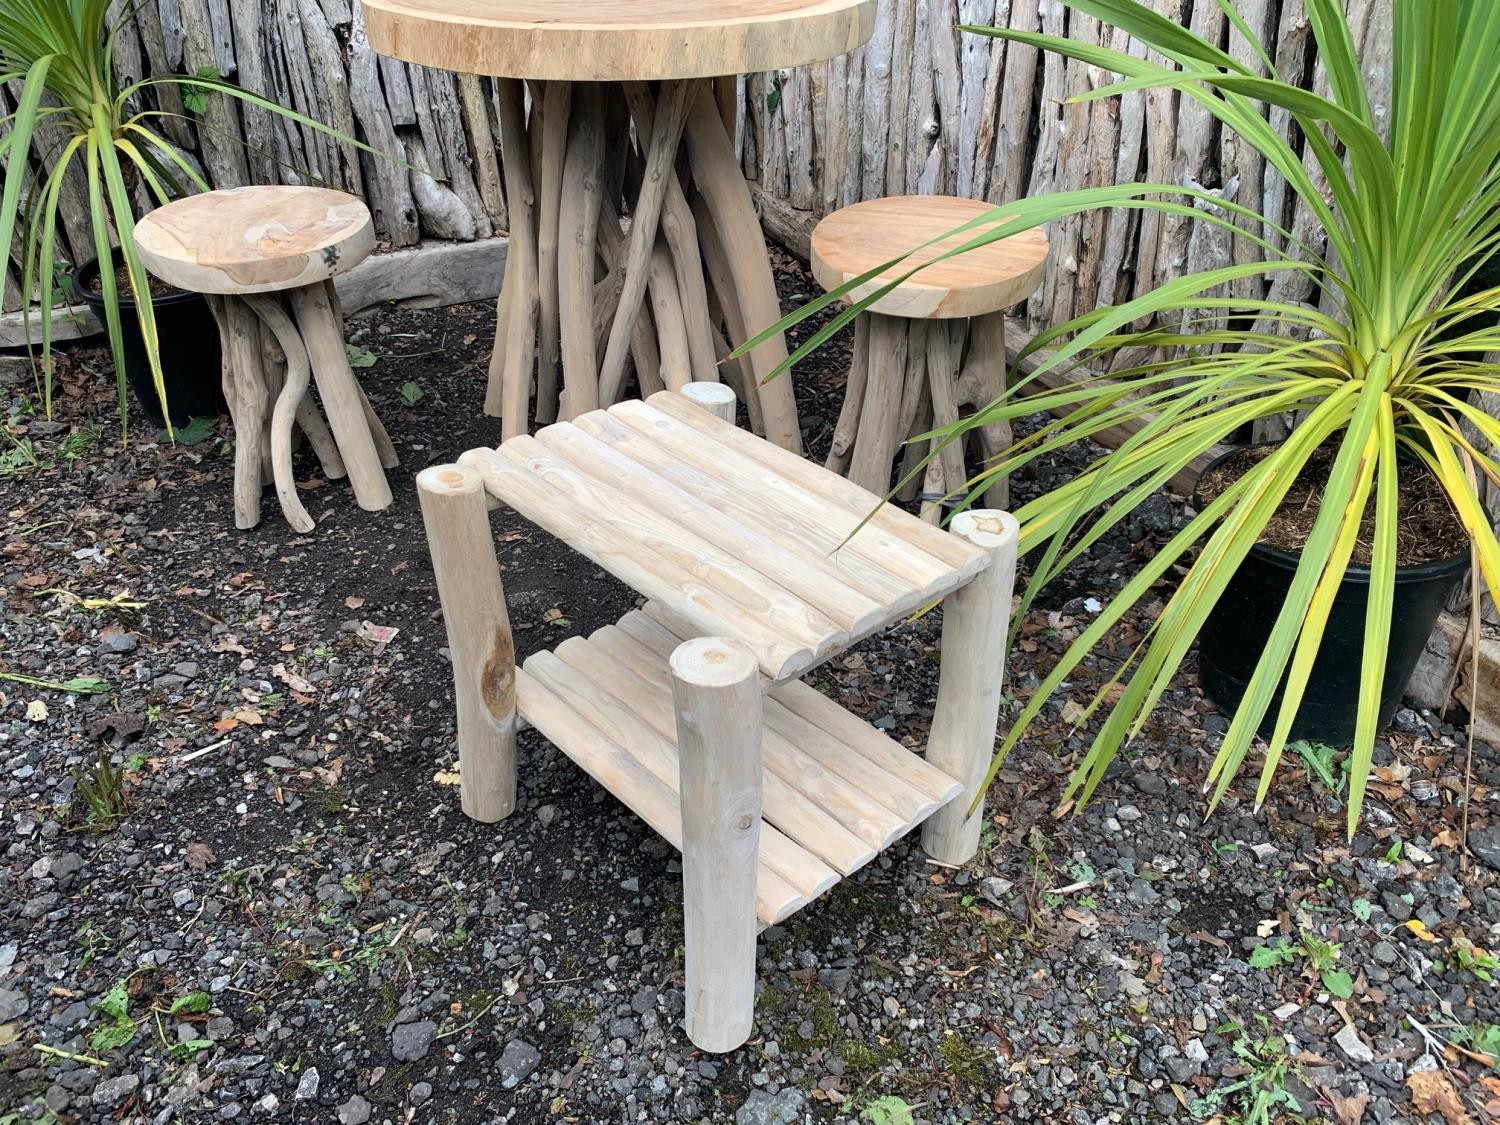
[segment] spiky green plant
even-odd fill
[[[1284,604],[1210,771],[1213,807],[1239,771],[1284,679],[1256,799],[1267,794],[1303,697],[1336,592],[1350,564],[1363,515],[1374,497],[1374,524],[1356,737],[1351,757],[1348,828],[1354,832],[1370,771],[1395,591],[1398,493],[1414,471],[1430,471],[1440,481],[1468,535],[1485,585],[1500,594],[1500,548],[1476,491],[1480,475],[1500,486],[1500,466],[1480,444],[1500,445],[1500,423],[1469,402],[1469,392],[1500,393],[1500,370],[1487,355],[1500,351],[1500,288],[1470,282],[1500,247],[1500,9],[1495,0],[1402,0],[1394,5],[1388,133],[1383,139],[1340,0],[1307,0],[1307,12],[1330,85],[1322,97],[1277,74],[1271,56],[1228,0],[1216,0],[1260,62],[1253,68],[1137,0],[1062,0],[1068,7],[1123,30],[1174,65],[1052,35],[1002,28],[965,29],[1057,52],[1123,78],[1079,96],[1084,101],[1149,88],[1175,89],[1200,105],[1259,152],[1328,235],[1323,255],[1255,211],[1173,185],[1126,184],[1009,203],[959,228],[966,237],[942,257],[1099,205],[1146,208],[1219,224],[1259,244],[1267,259],[1184,276],[1129,302],[1087,313],[1039,335],[1025,350],[1037,367],[995,403],[939,433],[952,441],[979,424],[1050,410],[1061,417],[1022,438],[964,487],[968,504],[996,477],[1123,422],[1138,427],[1133,436],[1067,483],[1018,509],[1023,551],[1039,553],[1018,621],[1045,584],[1166,482],[1254,423],[1295,410],[1302,418],[1289,437],[1209,503],[1135,575],[1070,647],[1029,701],[998,751],[994,769],[1023,736],[1051,696],[1175,566],[1192,563],[1146,635],[1091,706],[1108,712],[1066,795],[1087,800],[1122,746],[1140,732],[1229,581],[1316,450],[1336,449],[1326,488]],[[1231,280],[1299,271],[1324,293],[1335,314],[1267,298],[1209,296]],[[1178,349],[1179,357],[1100,374],[1113,352],[1136,347]],[[908,268],[833,319],[791,358],[796,361],[913,270]],[[1319,178],[1264,116],[1264,106],[1281,107],[1297,123]],[[788,317],[780,329],[900,267],[898,259]],[[1079,381],[1029,397],[1038,374],[1076,367]],[[1222,321],[1194,333],[1199,309]],[[1192,210],[1194,199],[1224,211]]]
[[[197,171],[155,126],[169,111],[142,106],[150,89],[178,85],[191,106],[213,91],[251,104],[371,152],[367,145],[209,74],[156,76],[122,86],[114,77],[112,62],[116,33],[136,5],[123,5],[112,20],[109,0],[5,0],[0,6],[0,82],[23,81],[16,111],[0,119],[0,158],[6,169],[0,195],[0,247],[9,247],[18,228],[22,235],[21,293],[28,299],[38,278],[41,380],[48,417],[51,409],[53,285],[60,193],[69,168],[83,168],[94,247],[102,267],[99,273],[107,333],[115,365],[122,433],[126,424],[125,385],[119,293],[112,261],[111,232],[118,242],[163,414],[168,416],[147,274],[135,248],[133,188],[138,180],[159,204],[191,191],[209,189]],[[57,125],[56,142],[34,176],[28,156],[39,124]]]

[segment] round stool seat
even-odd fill
[[[1000,311],[1028,297],[1040,282],[1048,254],[1046,234],[1038,228],[968,251],[924,269],[869,306],[869,312],[911,319],[941,319],[973,317]],[[837,211],[820,221],[811,236],[811,266],[815,279],[827,290],[834,289],[992,209],[984,202],[950,196],[901,196],[858,203]],[[860,299],[915,266],[975,237],[983,228],[974,228],[925,248],[850,293],[851,301]]]
[[[362,201],[344,192],[312,186],[251,186],[212,191],[176,200],[149,213],[136,224],[135,240],[143,262],[152,273],[181,289],[205,293],[244,294],[277,291],[318,283],[352,267],[371,253],[376,239],[370,212]]]

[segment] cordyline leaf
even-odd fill
[[[1179,674],[1199,631],[1299,474],[1318,450],[1332,451],[1329,479],[1288,593],[1211,769],[1212,803],[1222,799],[1270,719],[1257,796],[1267,797],[1323,641],[1335,597],[1352,562],[1367,508],[1374,516],[1358,697],[1349,772],[1348,830],[1353,834],[1366,793],[1391,635],[1400,491],[1414,473],[1431,472],[1446,491],[1488,589],[1500,593],[1500,546],[1476,489],[1478,475],[1500,484],[1500,424],[1478,405],[1480,394],[1500,394],[1500,287],[1477,282],[1484,264],[1500,251],[1500,4],[1485,0],[1398,4],[1393,24],[1388,139],[1382,139],[1341,2],[1308,0],[1308,14],[1330,85],[1327,97],[1287,84],[1230,0],[1218,2],[1249,47],[1249,65],[1137,0],[1060,0],[1066,7],[1126,32],[1148,50],[1123,51],[1043,33],[1006,28],[968,29],[1056,53],[1121,76],[1079,95],[1080,101],[1167,88],[1195,101],[1274,168],[1327,241],[1327,256],[1285,235],[1267,217],[1207,193],[1156,184],[1117,185],[1008,202],[920,248],[943,242],[950,256],[1068,215],[1105,207],[1153,211],[1231,230],[1265,257],[1235,276],[1222,269],[1175,279],[1122,305],[1096,309],[1039,332],[1020,350],[1004,396],[921,437],[931,448],[961,440],[975,426],[1049,410],[1055,417],[1022,434],[951,495],[968,505],[996,482],[1072,442],[1123,430],[1131,436],[1063,484],[1018,508],[1022,552],[1034,554],[1014,629],[1043,587],[1166,483],[1259,422],[1296,411],[1299,426],[1162,545],[1071,644],[1018,714],[991,765],[990,778],[1078,667],[1160,588],[1173,568],[1188,568],[1137,645],[1100,677],[1105,682],[1083,715],[1103,718],[1065,793],[1085,802]],[[829,293],[748,342],[747,348],[840,300],[847,305],[792,355],[792,364],[920,267],[898,258]],[[1296,270],[1322,295],[1315,308],[1255,295],[1265,276]],[[1304,139],[1301,152],[1271,125],[1268,105],[1289,116]],[[1124,348],[1150,357],[1134,366],[1093,375]],[[1039,391],[1039,374],[1066,372],[1066,383]],[[1210,295],[1231,279],[1238,286],[1231,296]]]

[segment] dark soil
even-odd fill
[[[1500,929],[1500,761],[1478,743],[1467,855],[1459,836],[1465,789],[1461,731],[1408,708],[1378,745],[1362,831],[1344,840],[1341,792],[1326,790],[1289,750],[1265,805],[1255,804],[1256,753],[1215,814],[1204,819],[1203,780],[1228,724],[1183,674],[1083,811],[1059,812],[1058,798],[1104,715],[1079,716],[1152,622],[1146,603],[1049,703],[990,788],[979,856],[962,871],[933,866],[910,837],[759,940],[756,1028],[743,1049],[707,1057],[684,1037],[681,872],[676,853],[534,731],[521,735],[518,808],[500,824],[471,822],[457,808],[451,669],[412,479],[417,470],[500,436],[481,409],[494,309],[482,305],[420,312],[384,308],[347,326],[351,342],[378,357],[358,373],[401,452],[389,510],[368,513],[303,451],[295,475],[317,529],[292,533],[267,489],[257,528],[234,530],[228,422],[198,444],[168,446],[137,415],[121,448],[107,351],[93,346],[59,353],[57,420],[42,419],[25,364],[0,363],[0,513],[0,672],[53,684],[0,683],[0,1114],[44,1121],[568,1122],[857,1122],[904,1105],[925,1122],[1129,1122],[1246,1117],[1255,1096],[1246,1057],[1284,1062],[1277,1114],[1334,1122],[1416,1118],[1407,1078],[1428,1073],[1478,1117],[1493,1096],[1487,1067],[1441,1042],[1479,1043],[1500,1020],[1500,998],[1480,955]],[[1068,644],[1181,521],[1181,501],[1162,493],[1092,548],[1025,618],[1006,667],[1007,716],[1027,701]],[[512,512],[493,519],[520,655],[610,622],[638,602],[634,594]],[[940,663],[941,609],[870,639],[811,674],[808,681],[918,753],[928,739]],[[848,342],[841,340],[795,374],[809,449],[822,454],[837,415]],[[1338,944],[1352,995],[1333,997],[1299,955],[1269,970],[1249,965],[1255,947],[1307,936]],[[1098,450],[1076,446],[1011,481],[1017,505],[1072,477]],[[105,816],[85,798],[101,755],[122,775],[120,816]],[[803,270],[783,260],[780,281],[789,307],[812,291]],[[108,683],[98,695],[55,686],[80,675]],[[122,1020],[106,1011],[117,984],[128,999]],[[377,643],[365,622],[399,630]]]
[[[149,292],[153,298],[175,295],[183,291],[147,271]],[[132,294],[131,279],[127,268],[123,263],[115,269],[115,281],[118,293],[128,300]],[[96,271],[89,275],[84,286],[93,294],[102,295],[103,291],[102,276],[100,272]]]
[[[1412,459],[1398,459],[1396,562],[1400,566],[1415,566],[1447,560],[1469,551],[1469,539],[1440,479],[1425,465]],[[1259,542],[1291,552],[1301,551],[1312,531],[1338,450],[1326,446],[1315,451],[1267,524]],[[1267,445],[1235,451],[1206,474],[1198,489],[1203,501],[1211,501],[1258,462],[1273,452],[1276,447]],[[1353,566],[1369,567],[1376,523],[1376,499],[1372,488],[1351,558]]]

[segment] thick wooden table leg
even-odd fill
[[[670,659],[678,739],[683,847],[686,1031],[699,1048],[719,1053],[737,1048],[748,1039],[753,1023],[756,934],[756,883],[762,803],[761,698],[756,660],[746,647],[723,638],[702,637],[677,646]]]
[[[235,458],[234,489],[236,526],[241,529],[253,528],[259,521],[259,503],[262,486],[263,456],[263,432],[269,398],[261,366],[259,324],[250,308],[240,298],[231,295],[223,298],[223,317],[228,336],[226,352],[232,369],[235,392]]]
[[[536,406],[536,420],[541,425],[556,420],[559,400],[560,328],[558,273],[560,230],[560,201],[573,91],[572,83],[552,80],[543,87],[539,181],[538,229],[539,343]]]
[[[329,291],[333,283],[326,281],[292,290],[289,295],[296,322],[309,357],[318,389],[357,501],[363,509],[377,511],[389,506],[393,498],[366,418],[358,386],[348,362],[341,324],[335,319]]]
[[[559,417],[565,420],[598,407],[598,374],[594,327],[594,268],[603,192],[604,151],[602,90],[595,84],[577,84],[571,97],[572,117],[567,130],[566,157],[560,185],[560,245],[557,269],[563,387]]]
[[[890,490],[892,463],[898,440],[899,416],[907,369],[908,325],[905,319],[868,313],[867,373],[858,429],[850,464],[849,479],[877,495],[883,496]]]
[[[491,359],[485,413],[501,415],[503,438],[527,432],[531,379],[535,350],[538,303],[537,236],[533,183],[524,104],[524,83],[516,79],[499,79],[498,83],[501,144],[511,237],[501,301],[506,323],[497,329],[496,348]]]
[[[693,179],[711,217],[733,274],[734,286],[747,332],[752,336],[776,323],[782,316],[763,236],[749,192],[713,97],[706,92],[693,100],[684,135]],[[766,376],[788,357],[784,337],[777,335],[763,343],[750,354],[764,418],[765,437],[783,447],[800,453],[802,444],[790,372],[765,383]]]
[[[674,79],[665,83],[650,135],[641,190],[633,211],[625,263],[624,282],[599,374],[599,403],[609,406],[619,398],[624,382],[624,367],[629,348],[633,323],[642,306],[661,213],[684,126],[691,109],[691,100],[699,91],[701,83]]]
[[[958,382],[958,400],[981,410],[1005,393],[1007,365],[1005,338],[1005,316],[1002,311],[970,319],[968,350]],[[1010,421],[999,421],[978,427],[976,434],[986,464],[1011,448],[1014,439]],[[1002,509],[1009,508],[1007,476],[1001,476],[984,492],[984,502],[988,507]]]
[[[941,648],[941,672],[936,709],[927,748],[927,761],[964,784],[963,794],[930,816],[922,828],[922,846],[934,860],[955,865],[967,862],[977,851],[983,819],[982,787],[995,746],[1006,652],[1019,530],[1016,519],[1007,512],[980,509],[961,512],[951,521],[950,531],[992,553],[991,566],[944,600]]]
[[[485,822],[498,821],[514,811],[516,788],[516,672],[514,648],[481,476],[469,467],[450,464],[429,467],[417,475],[417,489],[449,642],[456,696],[461,808],[468,817]]]
[[[270,425],[270,457],[278,499],[287,522],[298,532],[309,532],[316,526],[298,496],[292,466],[292,427],[300,405],[306,397],[310,378],[310,363],[301,339],[277,296],[270,294],[251,294],[243,299],[275,337],[285,358],[286,369],[283,384],[276,398]]]

